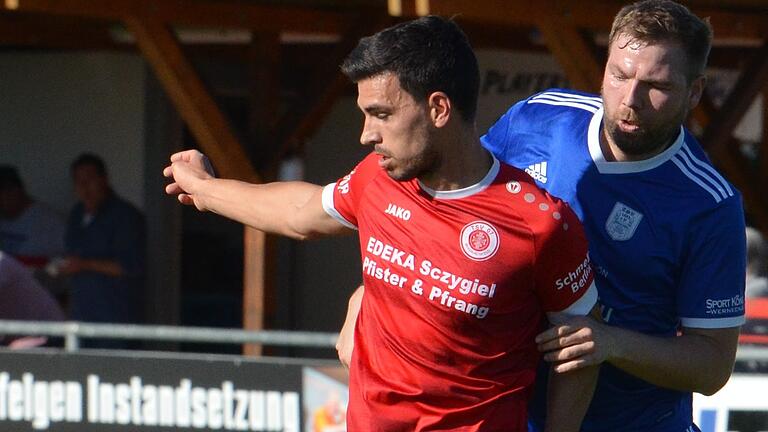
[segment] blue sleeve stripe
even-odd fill
[[[744,315],[721,318],[681,318],[681,323],[683,327],[696,328],[712,329],[737,327],[742,325],[746,320]]]
[[[689,157],[684,151],[674,156],[686,164],[687,167],[696,175],[701,179],[707,182],[716,188],[720,195],[723,199],[727,199],[729,195],[724,189],[723,186],[710,176],[693,164]]]
[[[721,185],[728,191],[728,196],[734,196],[733,191],[728,183],[710,164],[695,157],[688,146],[684,143],[682,149],[686,152],[693,162],[702,167],[709,172],[714,178],[718,180]]]
[[[684,162],[679,160],[679,155],[677,155],[672,158],[672,162],[689,178],[705,190],[711,194],[717,203],[721,202],[722,200],[721,196],[689,171],[685,166]]]
[[[533,97],[536,98],[547,96],[558,96],[575,100],[589,101],[599,103],[597,104],[602,105],[602,98],[595,96],[586,96],[573,93],[560,92],[554,91],[547,91]]]
[[[356,226],[347,220],[335,209],[334,202],[334,190],[336,186],[336,183],[332,183],[327,185],[323,188],[322,195],[322,200],[323,208],[328,215],[329,215],[346,227],[354,230],[358,230]]]
[[[593,106],[572,102],[558,102],[546,100],[538,99],[533,99],[528,101],[528,104],[532,104],[535,103],[551,105],[558,106],[567,106],[582,109],[594,113],[600,109]]]

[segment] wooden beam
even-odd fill
[[[746,211],[752,216],[754,225],[759,226],[768,232],[768,210],[760,192],[766,190],[765,173],[758,171],[756,176],[754,170],[738,149],[739,144],[735,138],[728,136],[728,143],[717,152],[709,154],[713,161],[732,184],[740,190],[742,194]],[[702,128],[706,129],[714,119],[720,116],[716,107],[706,93],[692,113],[692,117]]]
[[[280,70],[281,50],[279,34],[275,32],[254,32],[249,54],[250,92],[249,120],[248,124],[251,149],[257,164],[264,165],[257,161],[267,159],[274,151],[274,130],[280,103]],[[245,283],[243,293],[243,328],[250,330],[259,330],[266,327],[269,315],[274,309],[275,279],[274,274],[274,238],[262,232],[246,227],[244,234],[244,281],[262,281],[262,283]],[[263,352],[261,345],[247,344],[243,346],[243,355],[258,356]],[[264,176],[262,170],[262,177],[268,181],[275,180],[270,176]]]
[[[763,184],[738,149],[738,142],[733,136],[733,132],[759,93],[764,90],[768,72],[768,40],[750,63],[743,69],[735,86],[720,108],[715,113],[712,104],[700,104],[698,117],[705,127],[701,142],[714,161],[728,178],[742,193],[745,205],[757,226],[762,230],[768,230],[768,207],[764,201],[761,192]]]
[[[757,183],[758,179],[753,170],[739,151],[738,146],[738,141],[734,138],[732,138],[729,146],[726,147],[716,155],[713,155],[713,159],[718,166],[731,183],[739,189],[742,195],[745,209],[750,215],[753,222],[754,226],[764,232],[768,232],[768,208],[766,204],[760,188]]]
[[[269,268],[267,264],[268,260],[268,237],[264,232],[245,226],[244,230],[243,293],[243,328],[247,330],[260,330],[264,328],[265,304],[264,300],[265,282],[268,278]],[[262,352],[262,346],[254,344],[245,344],[243,348],[243,355],[260,356]]]
[[[729,142],[734,130],[759,93],[763,90],[764,84],[768,79],[768,38],[756,55],[751,60],[742,71],[736,84],[720,109],[717,117],[707,127],[702,138],[702,142],[710,152],[717,153]]]
[[[603,73],[603,68],[595,55],[595,47],[585,39],[576,27],[570,24],[556,12],[547,16],[539,15],[537,26],[541,32],[547,47],[559,62],[570,82],[572,88],[599,94]],[[554,10],[555,5],[553,1],[539,0],[547,5],[549,10]]]
[[[128,17],[125,21],[126,26],[134,35],[140,50],[153,69],[177,109],[203,151],[207,154],[223,176],[253,182],[260,182],[242,146],[230,128],[229,124],[186,57],[170,29],[161,22],[149,17]]]
[[[69,49],[115,49],[119,48],[112,39],[110,33],[110,23],[102,20],[92,20],[75,17],[57,17],[35,14],[10,13],[4,12],[0,14],[0,45],[6,46],[21,47]]]
[[[340,71],[338,66],[349,53],[357,44],[360,38],[380,30],[392,22],[387,16],[383,18],[377,17],[359,17],[356,21],[357,25],[346,33],[324,66],[315,73],[319,82],[324,83],[320,88],[320,92],[306,104],[299,106],[293,111],[284,116],[277,128],[280,145],[280,149],[275,155],[269,167],[276,167],[289,149],[302,145],[315,132],[332,108],[333,104],[349,85],[349,81]]]
[[[471,2],[464,0],[435,0],[430,3],[430,13],[445,16],[460,16],[462,20],[497,23],[515,26],[530,26],[552,14],[552,11],[538,2],[499,0],[475,0]],[[690,8],[700,17],[709,17],[717,38],[760,39],[768,35],[768,13],[743,12],[726,10],[720,7],[702,5]],[[565,13],[564,17],[575,27],[594,31],[609,31],[615,15],[626,2],[621,1],[607,0],[591,0],[587,2],[577,2],[570,0],[556,0],[557,8]]]
[[[125,24],[135,36],[140,49],[154,69],[158,77],[200,146],[208,155],[224,177],[234,178],[254,183],[261,182],[247,155],[218,107],[187,59],[170,29],[161,22],[149,17],[128,17]],[[266,269],[266,234],[245,226],[244,237],[244,295],[248,302],[244,307],[244,325],[246,329],[258,330],[263,328],[264,318],[263,298]],[[261,351],[259,346],[251,346],[245,349],[249,354],[258,355]]]
[[[3,8],[14,11],[90,17],[111,20],[120,20],[133,16],[151,16],[157,21],[170,24],[209,27],[230,27],[248,29],[257,28],[263,31],[290,31],[332,33],[337,33],[348,27],[348,21],[351,15],[347,13],[287,6],[265,5],[250,2],[230,0],[207,1],[203,0],[19,0],[3,0]],[[9,7],[15,2],[17,7]]]

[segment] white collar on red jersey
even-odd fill
[[[447,191],[440,191],[429,188],[419,180],[417,180],[421,189],[432,197],[440,199],[458,199],[467,197],[483,191],[493,182],[498,174],[500,168],[500,164],[497,158],[492,155],[493,160],[492,165],[488,172],[478,183],[464,188]]]

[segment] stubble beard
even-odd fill
[[[668,147],[672,143],[679,133],[680,127],[685,117],[685,113],[681,113],[667,123],[650,128],[640,123],[641,129],[633,133],[625,132],[621,130],[616,119],[611,119],[606,116],[604,118],[603,125],[606,135],[612,142],[616,146],[625,154],[630,156],[639,157],[658,154]]]
[[[439,165],[440,157],[436,152],[429,150],[425,150],[424,152],[410,159],[402,166],[391,170],[387,170],[387,174],[394,180],[401,182],[408,181],[418,178],[422,180],[429,177],[433,173],[434,173]]]

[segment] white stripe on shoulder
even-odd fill
[[[721,196],[714,190],[706,184],[700,179],[689,171],[686,167],[684,162],[679,159],[681,159],[680,154],[676,154],[671,160],[681,171],[685,175],[690,179],[712,195],[716,202],[718,203],[722,201]]]
[[[734,194],[727,180],[724,179],[721,174],[708,163],[696,157],[685,142],[683,145],[683,151],[685,151],[691,159],[692,161],[706,170],[711,174],[713,178],[718,180],[721,185],[727,190],[729,196],[733,196]]]
[[[603,104],[598,100],[583,98],[575,98],[565,94],[551,93],[544,93],[536,96],[531,99],[534,100],[546,100],[562,102],[569,102],[585,104],[600,108]]]
[[[692,162],[689,156],[686,152],[681,152],[676,155],[678,159],[683,161],[690,170],[701,179],[707,182],[716,188],[722,198],[725,199],[729,197],[728,193],[724,190],[723,186],[709,175],[703,171],[697,166]]]
[[[323,208],[325,212],[347,228],[357,230],[356,226],[346,219],[335,209],[334,202],[334,190],[336,186],[336,183],[332,183],[327,185],[323,188],[322,195],[322,202]]]
[[[598,295],[596,286],[594,282],[588,287],[586,292],[577,300],[564,310],[556,313],[563,313],[571,315],[588,315],[596,303]]]
[[[537,103],[540,104],[544,104],[558,106],[568,106],[576,108],[580,108],[587,111],[593,113],[598,112],[599,108],[589,105],[572,102],[558,102],[541,99],[532,99],[527,102],[529,104]]]
[[[597,102],[602,105],[602,101],[601,97],[597,96],[586,96],[577,94],[561,92],[553,91],[546,91],[538,95],[534,96],[534,98],[549,95],[559,96],[579,100],[584,100]]]
[[[739,316],[720,318],[689,318],[681,317],[681,323],[683,327],[696,328],[710,329],[729,328],[741,326],[746,320],[744,315]]]

